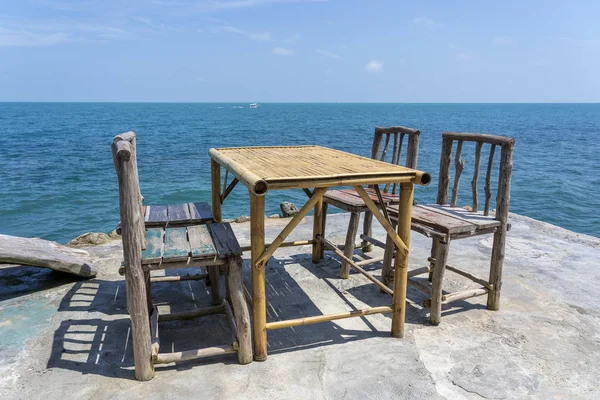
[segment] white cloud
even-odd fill
[[[290,56],[295,54],[297,53],[293,50],[279,47],[275,47],[272,51],[273,54],[284,56]]]
[[[247,35],[249,39],[259,41],[271,41],[272,39],[271,34],[268,32],[263,32],[261,33],[251,33]]]
[[[373,73],[378,73],[383,71],[383,68],[384,62],[380,60],[372,60],[367,63],[365,67],[368,72]]]
[[[238,34],[246,37],[249,39],[257,41],[271,41],[272,39],[270,32],[251,33],[232,26],[226,26],[221,29],[228,32]]]
[[[493,38],[493,43],[497,45],[509,45],[514,43],[514,42],[511,38],[499,36],[497,36]]]
[[[472,53],[464,52],[460,52],[456,54],[456,59],[460,61],[468,61],[472,60],[474,56],[473,55]]]
[[[210,3],[217,8],[226,9],[231,9],[244,8],[263,5],[269,4],[284,3],[304,3],[325,2],[329,0],[233,0],[231,1],[213,1]]]
[[[320,55],[328,58],[340,60],[344,60],[343,59],[340,55],[330,52],[322,50],[317,49],[316,52]]]
[[[0,27],[0,47],[33,47],[52,46],[67,41],[69,37],[66,33],[60,32],[38,33],[27,30],[11,30]]]
[[[433,28],[437,26],[437,23],[433,20],[429,18],[425,17],[416,17],[413,19],[413,23],[424,26],[428,28]]]

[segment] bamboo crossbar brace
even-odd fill
[[[338,313],[315,316],[274,322],[269,322],[265,325],[267,330],[271,330],[292,327],[311,324],[331,321],[333,320],[349,318],[384,313],[389,313],[393,311],[393,307],[389,306],[379,306],[370,308],[350,311]]]
[[[418,276],[419,275],[431,272],[431,267],[429,266],[425,266],[427,267],[423,267],[408,271],[408,277]]]
[[[307,188],[302,188],[302,189],[309,198],[312,197],[313,193],[314,192],[312,192]]]
[[[211,357],[231,353],[235,353],[238,351],[231,345],[226,345],[222,346],[215,346],[201,349],[170,353],[159,353],[155,359],[154,364],[165,364],[201,358]]]
[[[256,262],[256,265],[261,265],[265,264],[293,230],[311,210],[317,202],[321,200],[324,194],[327,190],[327,188],[320,188],[315,190],[311,198],[307,202],[292,219],[264,252]]]
[[[326,239],[320,235],[317,238],[321,240],[322,243],[337,255],[358,271],[364,276],[368,279],[375,284],[386,293],[393,296],[393,290],[392,290],[380,281],[374,277],[361,267],[355,263],[352,259],[346,257],[342,251],[338,249],[336,245],[327,239]]]
[[[224,306],[222,305],[208,307],[204,307],[196,310],[179,312],[159,315],[159,322],[164,322],[169,321],[194,319],[199,317],[221,313],[225,312]]]
[[[204,273],[202,274],[193,274],[195,275],[190,274],[178,276],[170,276],[152,277],[150,281],[153,283],[160,282],[176,282],[190,280],[203,280],[207,278],[208,274]]]
[[[455,301],[467,299],[469,298],[481,296],[487,294],[490,290],[486,288],[478,288],[474,289],[471,289],[459,292],[452,293],[444,296],[445,297],[442,302],[442,304],[448,304]]]
[[[365,191],[362,186],[355,186],[354,189],[356,190],[371,212],[377,219],[397,247],[398,251],[402,251],[404,255],[408,255],[408,248],[397,235],[395,230],[393,226],[387,221],[379,211],[378,207],[375,204]]]
[[[240,164],[236,162],[231,158],[221,153],[216,148],[211,148],[209,151],[209,156],[215,161],[228,170],[254,194],[258,196],[262,196],[266,194],[269,188],[269,186],[266,181],[255,174]]]
[[[379,185],[374,185],[374,187],[379,203],[381,206],[381,210],[384,216],[384,217],[388,222],[391,226],[392,223],[389,216],[386,205],[384,201],[380,190]]]
[[[379,240],[365,234],[361,234],[360,237],[362,239],[373,244],[378,247],[385,249],[386,246],[385,243]]]
[[[356,262],[356,265],[362,266],[367,265],[374,263],[383,261],[385,257],[383,256],[377,256],[379,257],[375,257],[371,258]]]
[[[234,179],[226,188],[223,192],[220,197],[220,200],[221,204],[223,203],[225,199],[235,187],[239,181],[238,178],[234,178]]]
[[[483,279],[477,277],[465,271],[459,269],[453,266],[446,264],[445,268],[448,270],[453,272],[464,277],[485,287],[491,290],[492,289],[492,285],[488,282]],[[429,262],[434,263],[436,262],[436,258],[430,257],[428,259]]]
[[[307,245],[312,245],[314,242],[314,240],[302,240],[300,241],[296,241],[284,242],[279,245],[279,248],[284,247],[302,246]],[[246,252],[251,250],[251,245],[246,245],[248,246],[242,246],[240,247],[242,252]],[[267,243],[269,244],[265,244],[265,247],[269,247],[272,243]]]

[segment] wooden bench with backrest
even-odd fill
[[[361,213],[365,214],[363,226],[362,243],[363,252],[368,252],[372,250],[372,245],[369,241],[372,237],[372,214],[355,189],[346,189],[342,190],[328,190],[323,197],[322,228],[325,233],[328,204],[351,213],[344,248],[345,257],[352,259],[355,247],[355,243]],[[417,164],[420,130],[398,126],[391,127],[376,127],[372,147],[372,158],[378,160],[415,169]],[[369,196],[380,208],[382,204],[387,205],[398,204],[399,195],[396,191],[397,184],[385,185],[383,191],[374,187],[366,189]],[[342,279],[348,278],[350,271],[350,266],[346,261],[342,260],[340,275]],[[384,258],[380,257],[359,261],[359,266],[380,261]],[[403,144],[406,137],[407,142],[404,161],[402,164]],[[387,237],[386,245],[393,249],[393,242]],[[392,151],[388,152],[391,143]],[[392,254],[391,250],[388,254]]]
[[[432,238],[432,246],[429,266],[409,271],[409,284],[431,296],[424,304],[430,307],[430,319],[433,324],[439,324],[441,317],[441,306],[455,301],[488,294],[487,309],[498,310],[502,283],[502,271],[504,259],[506,234],[510,227],[508,220],[513,151],[515,140],[509,137],[481,134],[443,132],[437,200],[437,204],[413,206],[411,229]],[[494,234],[489,275],[487,280],[475,276],[468,272],[447,264],[448,255],[451,241],[486,234]],[[458,207],[458,198],[460,178],[465,166],[465,160],[461,157],[464,144],[474,144],[473,176],[471,182],[472,206],[470,210]],[[442,290],[444,274],[446,270],[452,271],[480,285],[480,287],[459,292],[444,294]],[[480,206],[478,193],[480,166],[484,144],[488,148],[484,190],[485,198],[482,212]],[[499,146],[500,156],[495,214],[492,211],[492,179],[495,153]],[[383,265],[382,275],[383,281],[387,284],[393,280],[393,273],[391,263]],[[450,201],[449,195],[453,146],[456,141],[456,148],[454,160],[455,173]],[[410,278],[424,273],[429,273],[430,286]],[[388,212],[392,219],[397,218],[397,206],[388,206]]]
[[[127,291],[127,304],[131,319],[136,380],[150,380],[154,375],[154,364],[170,363],[237,352],[239,362],[245,364],[252,361],[249,314],[243,293],[241,249],[229,223],[215,223],[207,203],[190,203],[162,206],[143,206],[138,177],[135,133],[128,132],[114,137],[112,148],[114,163],[119,182],[120,226],[123,241],[124,265],[120,270],[125,276]],[[188,276],[151,277],[151,270],[186,267],[208,267],[211,283],[211,297],[216,306],[175,313],[160,313],[157,307],[152,304],[151,283],[205,278],[204,274]],[[233,336],[227,345],[177,352],[160,353],[158,322],[195,318],[216,313],[224,313],[232,328]],[[219,278],[219,268],[225,271],[227,287],[226,299],[220,299]]]

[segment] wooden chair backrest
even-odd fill
[[[141,193],[139,183],[136,153],[136,137],[134,132],[127,132],[114,137],[112,145],[112,152],[114,164],[118,179],[119,185],[119,203],[120,209],[121,231],[123,241],[125,262],[126,265],[131,265],[135,263],[141,263],[141,252],[145,245],[145,230],[144,219],[142,213],[142,203],[143,199]]]
[[[418,156],[420,131],[416,129],[399,126],[393,126],[391,127],[376,127],[375,130],[372,148],[372,158],[378,160],[392,163],[392,164],[405,166],[409,168],[416,169]],[[405,136],[407,141],[404,163],[401,163],[403,145]],[[389,144],[393,135],[393,145],[392,152],[388,153]],[[392,194],[396,193],[396,183],[392,187]],[[389,185],[386,185],[384,189],[386,193],[389,191]],[[382,149],[382,142],[384,144]]]
[[[455,172],[450,205],[456,208],[460,177],[466,161],[461,158],[463,142],[473,142],[475,146],[475,159],[471,184],[472,192],[472,211],[477,212],[479,208],[477,185],[480,166],[481,153],[484,143],[490,146],[485,182],[485,196],[484,215],[489,215],[492,194],[491,183],[493,164],[496,147],[500,147],[501,151],[496,202],[496,219],[504,223],[507,221],[510,198],[510,184],[512,172],[512,157],[515,140],[510,137],[482,134],[447,132],[443,132],[440,165],[437,204],[443,205],[448,204],[453,142],[457,142],[454,165]]]

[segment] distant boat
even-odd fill
[[[249,103],[249,108],[259,108],[259,104],[257,103],[251,103],[250,105]]]

